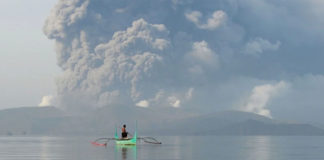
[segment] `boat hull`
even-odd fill
[[[136,138],[133,138],[129,139],[117,139],[116,142],[117,145],[136,145]]]

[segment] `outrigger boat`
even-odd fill
[[[119,138],[117,130],[117,128],[115,128],[115,133],[114,138],[99,138],[92,142],[90,142],[94,145],[99,146],[107,146],[108,142],[114,140],[116,145],[135,145],[137,144],[137,140],[143,140],[143,142],[153,144],[163,144],[155,139],[156,138],[150,137],[137,137],[137,124],[136,126],[134,136],[129,138]]]
[[[136,130],[138,129],[135,129],[135,132],[133,137],[129,138],[120,138],[118,137],[117,128],[115,128],[115,139],[116,145],[136,145],[137,139],[137,132]]]

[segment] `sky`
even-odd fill
[[[50,11],[50,10],[56,2],[55,0],[49,0],[45,1],[39,0],[26,1],[22,0],[13,0],[11,1],[0,1],[0,45],[1,43],[0,52],[0,91],[0,109],[25,106],[36,106],[40,103],[43,96],[50,94],[55,94],[55,77],[62,71],[57,67],[54,48],[54,42],[47,39],[42,30],[44,22]]]
[[[320,0],[205,0],[75,0],[68,1],[59,0],[50,2],[34,1],[28,3],[23,1],[3,2],[1,14],[4,18],[1,30],[5,36],[1,39],[6,45],[1,50],[1,73],[6,78],[1,78],[2,98],[0,107],[38,105],[44,95],[44,105],[54,105],[68,111],[87,111],[104,107],[138,107],[159,110],[164,110],[168,108],[201,113],[207,113],[231,109],[246,111],[272,118],[309,122],[318,122],[324,120],[320,114],[324,112],[324,101],[322,97],[324,90],[324,53],[324,19],[324,3]],[[27,6],[40,6],[31,12]]]

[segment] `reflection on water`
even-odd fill
[[[116,145],[115,148],[115,160],[120,160],[118,159],[125,160],[137,160],[137,152],[136,145],[128,145],[130,146],[122,145]]]
[[[61,139],[59,138],[51,137],[0,137],[0,159],[3,160],[46,160],[59,159],[63,159],[61,154],[58,154],[58,150],[57,149],[61,148],[61,144],[55,142],[59,142]]]
[[[181,155],[181,149],[180,151],[181,147],[177,147],[173,149],[173,155],[174,153],[173,157],[176,159],[180,159]],[[175,146],[180,146],[181,144],[181,137],[178,136],[174,138],[174,142],[173,140]]]
[[[247,152],[248,156],[246,156],[251,158],[249,159],[266,160],[270,160],[271,148],[272,148],[271,143],[271,137],[269,136],[254,136],[252,137],[248,137],[247,141],[246,142],[246,146],[252,150],[250,150]]]
[[[40,156],[42,160],[49,160],[49,141],[50,141],[49,137],[42,137],[41,140],[41,145],[40,152],[41,152]]]

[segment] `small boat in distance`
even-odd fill
[[[133,136],[130,134],[133,137],[125,138],[121,138],[118,136],[117,127],[115,127],[115,133],[114,138],[99,138],[92,142],[91,143],[96,146],[107,146],[108,142],[111,141],[115,141],[115,144],[118,145],[135,145],[137,144],[137,140],[142,141],[146,143],[155,144],[162,144],[161,142],[152,137],[137,137],[137,124],[136,122],[135,132]]]

